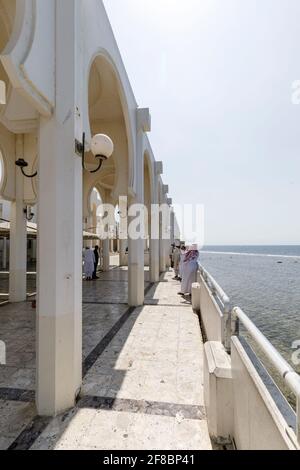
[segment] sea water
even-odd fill
[[[216,280],[230,298],[232,305],[241,307],[242,309],[262,332],[296,370],[300,374],[300,365],[295,363],[295,342],[300,340],[300,246],[207,246],[200,252],[200,262]]]

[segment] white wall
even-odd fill
[[[222,343],[224,340],[224,317],[221,310],[213,296],[210,290],[207,286],[202,276],[200,276],[200,307],[201,317],[204,327],[207,339],[210,341],[218,341]]]
[[[231,354],[233,385],[234,409],[234,438],[237,449],[242,450],[290,450],[295,449],[296,444],[293,438],[293,433],[282,416],[273,399],[262,381],[237,337],[233,337],[231,345]]]

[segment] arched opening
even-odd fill
[[[113,140],[114,146],[114,152],[112,156],[103,166],[101,170],[97,175],[97,184],[109,191],[112,198],[117,199],[119,195],[126,195],[129,183],[129,142],[126,121],[126,111],[123,107],[119,81],[116,73],[112,66],[104,56],[97,56],[91,66],[89,80],[89,118],[91,133],[93,135],[100,133],[106,134]],[[87,160],[92,166],[94,159],[91,153],[87,155]]]
[[[96,187],[94,187],[91,192],[90,195],[89,202],[90,218],[88,224],[87,231],[96,235],[100,233],[101,225],[101,218],[103,215],[103,208],[102,210],[103,202],[100,193]]]
[[[11,36],[14,24],[16,12],[16,0],[0,0],[0,55],[8,43]],[[8,91],[10,83],[8,77],[4,68],[0,61],[0,80],[4,81],[6,85],[6,88]]]
[[[102,203],[117,206],[120,198],[127,195],[130,184],[131,163],[130,158],[131,153],[130,144],[131,140],[130,133],[130,125],[128,119],[128,110],[125,101],[122,86],[117,71],[105,55],[98,55],[93,61],[91,65],[88,84],[89,119],[91,135],[102,133],[108,135],[112,140],[114,144],[114,152],[110,159],[105,162],[98,173],[92,174],[88,171],[84,171],[84,193],[86,194],[87,188],[96,187],[101,190]],[[108,242],[110,255],[120,254],[118,264],[121,264],[121,248],[124,252],[125,241],[122,246],[119,239],[119,222],[115,216],[115,224],[111,231],[109,243]],[[88,167],[91,171],[95,166],[95,157],[89,152],[86,159]],[[116,262],[115,257],[110,256],[111,261],[115,266]],[[120,210],[116,210],[116,215]]]
[[[5,168],[3,156],[0,149],[0,303],[8,300],[9,292],[9,287],[7,271],[9,266],[9,244],[10,230],[9,226],[10,214],[10,202],[6,200],[2,197],[2,189],[4,184],[5,176]]]
[[[88,99],[88,114],[91,137],[97,134],[105,134],[110,137],[114,145],[114,151],[111,157],[103,163],[101,170],[96,173],[91,173],[96,167],[95,158],[91,152],[86,153],[86,169],[83,174],[84,221],[86,228],[100,234],[99,240],[95,242],[100,246],[100,268],[93,282],[84,282],[83,291],[83,351],[89,351],[98,346],[99,338],[108,334],[107,325],[111,328],[117,318],[126,313],[128,301],[128,258],[127,254],[128,240],[120,240],[119,233],[121,218],[127,219],[127,202],[128,188],[132,186],[132,131],[129,119],[129,108],[118,71],[106,55],[98,54],[91,63],[87,85]],[[96,389],[103,373],[111,374],[118,378],[115,387],[120,388],[126,373],[117,365],[118,355],[116,350],[114,356],[105,366],[105,373],[100,363],[98,369],[99,373],[92,384],[88,376],[83,387],[83,394],[87,388],[89,394],[92,388]],[[126,335],[118,343],[121,352],[126,340]],[[111,214],[107,217],[107,205],[109,205]],[[125,204],[119,201],[126,199]],[[105,232],[102,237],[102,227]]]
[[[0,52],[3,51],[7,44],[11,35],[14,23],[16,12],[16,0],[0,0],[0,27],[1,25],[0,32]]]
[[[1,274],[0,283],[0,301],[10,299],[11,286],[10,285],[11,281],[10,274],[12,267],[11,246],[13,234],[12,233],[14,223],[13,218],[15,213],[12,201],[8,199],[5,193],[5,186],[7,178],[5,161],[0,148],[0,270]],[[26,290],[27,298],[34,297],[36,293],[36,272],[37,250],[37,233],[36,206],[27,206],[24,202],[24,211],[26,211],[26,218],[24,230],[24,249],[23,253],[24,257],[24,265],[26,266],[24,274],[26,278]]]
[[[144,158],[144,200],[145,210],[145,222],[144,220],[145,228],[145,266],[150,266],[151,230],[151,210],[152,198],[151,171],[151,164],[148,153],[145,151]]]

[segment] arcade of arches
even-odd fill
[[[177,295],[178,287],[169,268],[170,243],[179,236],[168,187],[163,180],[163,164],[155,159],[148,137],[151,130],[150,109],[137,106],[102,0],[80,0],[73,2],[54,0],[0,0],[0,219],[0,401],[0,449],[22,449],[211,448],[204,411],[201,358],[203,347],[198,318],[187,301]],[[83,274],[83,252],[96,246],[100,246],[100,260],[97,279],[86,283]],[[104,153],[93,155],[93,135],[108,135],[114,146],[113,154],[95,171]],[[102,236],[108,203],[112,208],[111,239]],[[128,228],[137,220],[137,207],[146,207],[138,214],[143,236],[132,237]],[[167,229],[163,228],[162,215],[151,210],[154,204],[164,205],[169,218]],[[82,162],[83,133],[85,133],[85,158]]]

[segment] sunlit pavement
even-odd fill
[[[83,369],[84,377],[81,395],[76,407],[63,415],[53,419],[36,417],[34,401],[35,377],[35,312],[30,302],[19,304],[9,304],[0,308],[0,339],[7,344],[7,366],[0,366],[0,449],[146,449],[150,450],[161,449],[177,450],[182,449],[211,449],[208,433],[203,398],[203,379],[202,375],[203,347],[198,318],[187,301],[178,296],[179,284],[172,280],[173,272],[166,273],[158,284],[152,285],[147,281],[149,272],[145,271],[145,287],[146,297],[144,307],[129,309],[127,305],[127,269],[114,267],[109,272],[100,274],[100,279],[93,282],[83,282]]]

